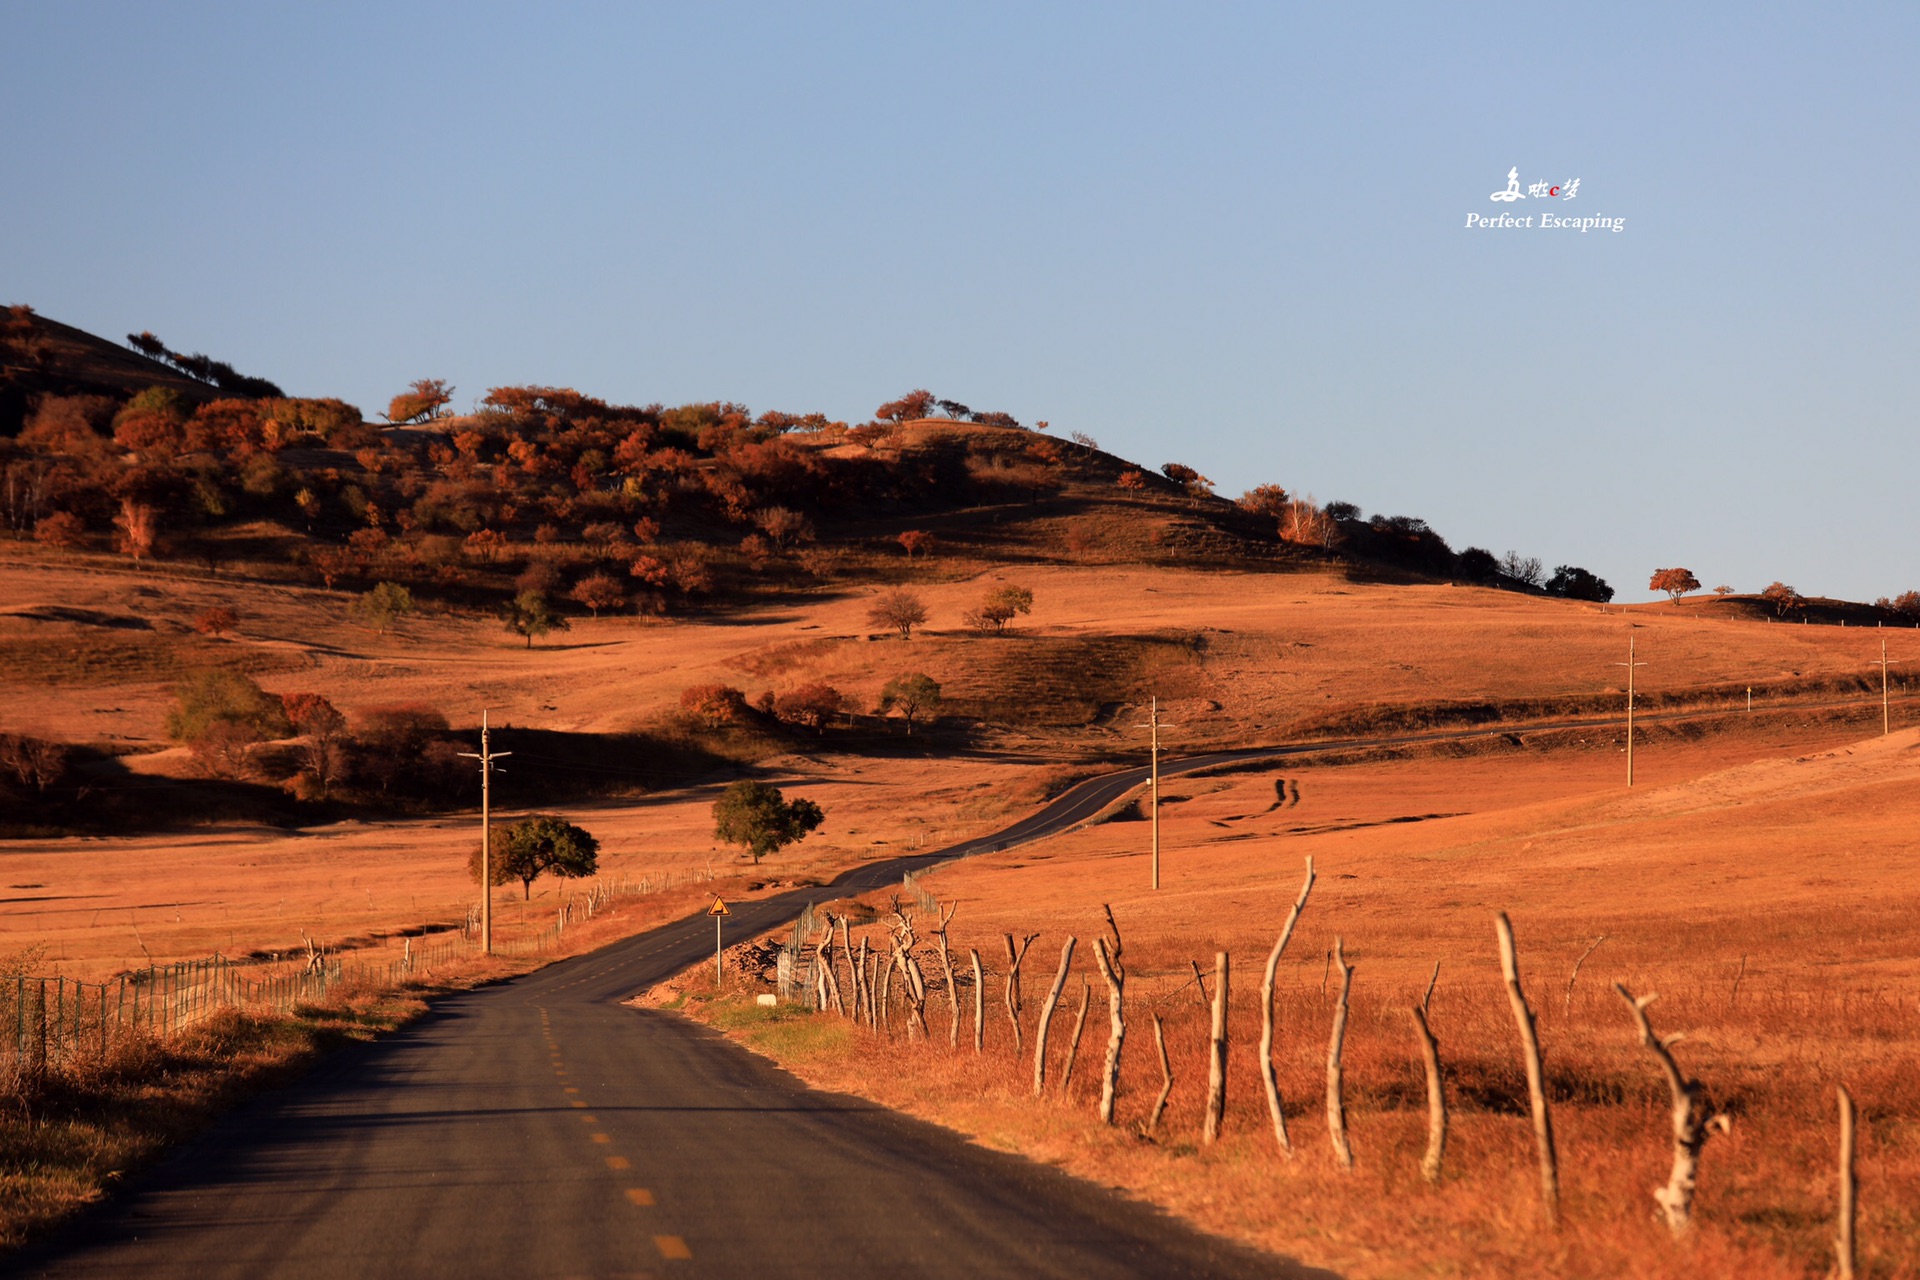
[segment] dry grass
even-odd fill
[[[1032,849],[949,865],[924,883],[959,906],[952,941],[1002,968],[999,933],[1046,929],[1025,969],[1030,1020],[1066,930],[1084,944],[1053,1042],[1062,1054],[1082,976],[1096,993],[1069,1100],[1028,1098],[1031,1061],[1014,1061],[997,978],[990,977],[987,1056],[947,1051],[944,994],[932,997],[933,1046],[848,1030],[840,1037],[767,1036],[745,1010],[728,1016],[744,1037],[824,1086],[857,1092],[1160,1202],[1206,1227],[1358,1276],[1811,1276],[1827,1269],[1835,1183],[1833,1085],[1844,1080],[1863,1105],[1861,1236],[1866,1275],[1903,1276],[1920,1269],[1920,1028],[1915,1021],[1920,875],[1908,853],[1920,739],[1912,734],[1709,773],[1677,786],[1569,794],[1565,758],[1426,760],[1295,772],[1303,800],[1252,819],[1275,795],[1269,775],[1209,779],[1167,812],[1168,888],[1145,892],[1140,826],[1111,823]],[[1662,1034],[1688,1033],[1674,1051],[1736,1123],[1706,1149],[1694,1236],[1676,1245],[1652,1214],[1667,1168],[1666,1089],[1611,981],[1663,995],[1650,1012]],[[1539,1019],[1560,1146],[1566,1225],[1556,1234],[1542,1228],[1517,1037],[1499,980],[1491,914],[1513,912],[1524,978]],[[1310,852],[1322,873],[1278,980],[1279,1070],[1297,1157],[1277,1154],[1256,1073],[1259,970]],[[1084,951],[1101,925],[1100,902],[1111,902],[1128,942],[1130,1035],[1117,1130],[1095,1124],[1098,1061],[1105,1047],[1104,991]],[[1187,967],[1222,948],[1234,956],[1227,1139],[1199,1145],[1206,1022]],[[1345,1175],[1333,1165],[1321,1112],[1331,996],[1322,987],[1335,933],[1358,968],[1347,1045],[1347,1102],[1359,1168]],[[1443,964],[1432,1010],[1455,1114],[1444,1183],[1428,1188],[1418,1173],[1425,1136],[1423,1089],[1409,1013],[1435,960]],[[1138,1134],[1158,1084],[1148,1013],[1164,1016],[1177,1084],[1157,1137]],[[1565,988],[1576,959],[1601,934],[1570,1001]],[[1456,816],[1392,822],[1443,808]]]

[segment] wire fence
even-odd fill
[[[480,947],[479,911],[470,909],[465,923],[433,942],[403,937],[399,954],[380,959],[334,955],[313,947],[303,961],[237,961],[221,956],[146,967],[97,984],[61,976],[0,978],[0,1074],[40,1072],[107,1058],[136,1039],[162,1040],[181,1034],[228,1008],[279,1014],[322,1002],[344,984],[391,988],[443,964],[476,954]],[[557,907],[553,922],[533,934],[495,942],[494,954],[517,958],[555,949],[569,925],[590,919],[618,899],[639,897],[714,878],[710,871],[691,870],[598,881]]]

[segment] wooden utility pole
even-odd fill
[[[482,887],[482,935],[483,953],[491,954],[493,950],[491,900],[490,809],[490,782],[495,760],[511,756],[511,752],[494,753],[490,751],[487,713],[483,708],[481,747],[480,753],[458,753],[464,757],[480,761],[483,790],[482,823],[483,830]]]
[[[1888,671],[1890,664],[1899,660],[1889,660],[1886,655],[1886,643],[1883,637],[1881,644],[1881,657],[1874,665],[1879,666],[1882,672],[1883,714],[1883,736],[1890,734],[1889,687]]]
[[[1155,890],[1160,889],[1160,853],[1161,849],[1159,811],[1158,729],[1162,727],[1157,714],[1157,696],[1150,699],[1150,719],[1147,724],[1139,727],[1149,727],[1151,731],[1150,779],[1151,869],[1151,887]]]
[[[1633,725],[1635,701],[1635,667],[1648,664],[1634,661],[1634,637],[1629,633],[1629,658],[1626,662],[1613,664],[1625,666],[1628,670],[1629,682],[1627,696],[1626,748],[1627,782],[1628,787],[1633,787]]]

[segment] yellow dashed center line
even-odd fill
[[[596,1117],[589,1115],[584,1115],[579,1118],[587,1124],[593,1125],[598,1123]]]
[[[584,1109],[589,1105],[584,1101],[578,1099],[570,1101],[569,1105],[574,1108],[579,1108]]]
[[[625,1171],[631,1168],[629,1160],[622,1156],[608,1156],[605,1161],[609,1169],[613,1171]]]
[[[682,1237],[668,1235],[658,1235],[653,1238],[657,1249],[663,1259],[678,1260],[692,1259],[693,1254]]]
[[[611,1140],[610,1136],[605,1133],[595,1133],[590,1136],[590,1140],[597,1144],[609,1144]]]
[[[576,1087],[570,1086],[563,1087],[563,1092],[570,1094],[577,1094],[580,1090]]]
[[[655,1205],[653,1193],[647,1188],[628,1188],[624,1193],[629,1202],[637,1206],[648,1207]]]

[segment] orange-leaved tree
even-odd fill
[[[1650,576],[1649,589],[1666,592],[1675,603],[1686,593],[1699,590],[1702,585],[1697,577],[1687,568],[1659,568]]]

